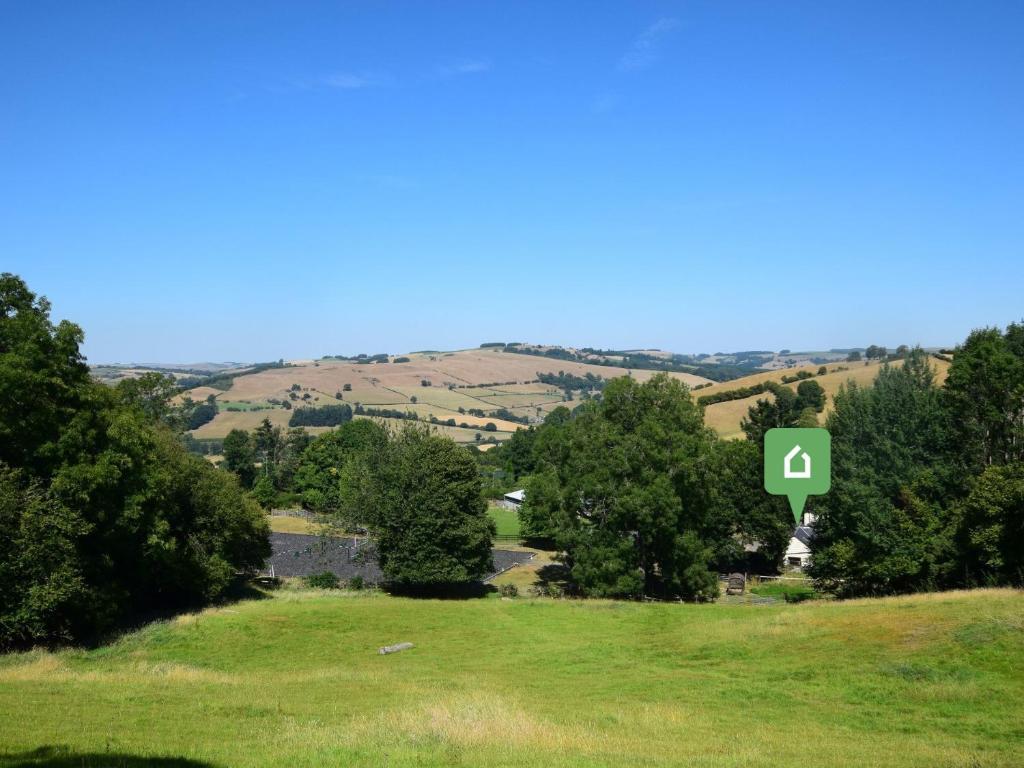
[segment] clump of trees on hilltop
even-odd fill
[[[48,301],[33,294],[19,277],[5,273],[0,276],[0,530],[0,647],[94,639],[138,613],[202,604],[225,594],[238,573],[258,568],[269,554],[266,518],[233,478],[185,451],[178,436],[187,416],[167,406],[174,385],[157,373],[109,388],[92,380],[79,349],[84,333],[68,321],[53,325]]]
[[[293,427],[306,426],[337,426],[351,420],[353,415],[353,409],[347,404],[329,405],[317,407],[301,407],[294,410],[289,420],[289,426]]]

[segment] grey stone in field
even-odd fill
[[[393,645],[381,647],[378,651],[380,655],[385,655],[413,648],[414,644],[410,642],[404,642]]]

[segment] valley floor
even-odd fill
[[[0,766],[177,766],[660,766],[1020,766],[1024,759],[1024,593],[1008,590],[983,590],[878,600],[765,606],[635,604],[598,601],[509,600],[420,601],[370,594],[292,590],[158,623],[99,649],[0,656]],[[406,640],[414,649],[381,657],[377,647]]]

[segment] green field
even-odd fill
[[[515,600],[421,601],[351,593],[287,592],[155,624],[100,649],[8,655],[0,662],[0,765],[137,766],[569,766],[1018,766],[1024,763],[1024,599],[1019,591],[991,590],[842,603],[689,606],[588,601]],[[380,657],[377,647],[401,641],[415,642],[414,650]],[[182,760],[151,763],[153,756]]]
[[[517,510],[508,509],[495,505],[488,506],[488,514],[495,523],[497,536],[520,536],[520,522]]]

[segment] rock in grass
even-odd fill
[[[385,655],[413,648],[414,644],[410,642],[404,642],[393,645],[381,647],[379,650],[379,655]]]

